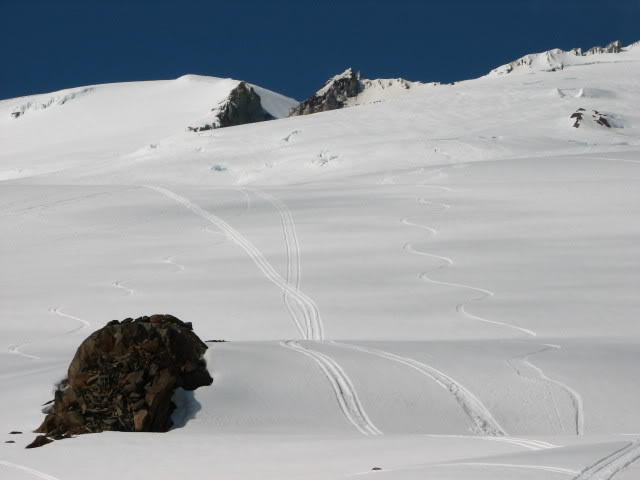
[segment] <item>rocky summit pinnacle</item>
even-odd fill
[[[326,111],[342,108],[348,98],[356,97],[360,91],[360,74],[355,72],[350,67],[344,72],[329,79],[321,89],[307,99],[291,110],[290,116],[306,115]]]

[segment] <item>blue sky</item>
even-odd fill
[[[454,81],[480,76],[494,67],[528,53],[554,48],[588,47],[619,39],[625,44],[640,40],[640,1],[632,0],[541,0],[337,1],[242,1],[190,0],[176,1],[110,0],[0,0],[0,62],[0,99],[95,83],[174,78],[187,73],[239,78],[302,100],[316,90],[328,77],[351,66],[368,78],[397,77],[425,81]]]

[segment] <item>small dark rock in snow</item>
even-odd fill
[[[25,448],[29,449],[33,448],[37,448],[53,442],[54,441],[48,438],[44,435],[38,435],[32,443],[26,446]]]
[[[90,335],[79,347],[68,369],[68,379],[60,384],[55,394],[54,402],[44,421],[37,431],[55,439],[65,438],[71,435],[100,432],[105,430],[124,431],[165,432],[172,427],[171,414],[175,408],[172,398],[175,389],[193,390],[201,386],[210,385],[213,381],[206,367],[203,356],[208,347],[193,332],[192,323],[186,323],[171,315],[154,315],[121,322],[115,320]]]
[[[5,443],[9,444],[13,444],[16,442],[12,440],[7,440],[9,441],[5,441]]]
[[[379,467],[374,467],[370,470],[375,471],[380,471],[383,469]]]
[[[20,431],[12,431],[8,434],[14,435],[18,434],[22,434],[22,432]]]

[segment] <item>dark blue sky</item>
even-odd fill
[[[589,47],[619,38],[625,44],[640,40],[640,0],[490,0],[296,1],[140,0],[0,0],[0,99],[96,83],[172,78],[191,73],[243,79],[302,100],[316,90],[327,78],[351,65],[368,78],[395,77],[426,81],[451,81],[475,77],[524,54],[554,48]]]

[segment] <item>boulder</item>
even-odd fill
[[[101,432],[107,430],[134,432],[165,432],[172,427],[171,414],[175,408],[172,398],[175,389],[193,390],[199,387],[210,385],[213,381],[206,367],[203,356],[208,347],[194,334],[191,323],[186,323],[171,315],[153,315],[134,319],[128,318],[121,322],[114,320],[85,339],[79,347],[68,369],[68,378],[59,385],[45,419],[36,432],[44,434],[43,438],[50,437],[57,439],[77,434]]]

